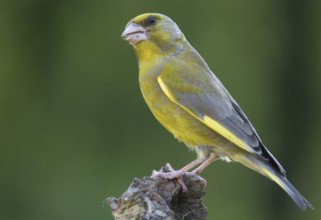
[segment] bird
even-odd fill
[[[176,23],[166,15],[159,13],[145,13],[135,17],[128,22],[120,38],[130,43],[133,48],[137,58],[139,71],[139,85],[144,99],[155,118],[179,141],[184,143],[190,149],[194,150],[197,155],[197,159],[191,162],[179,170],[173,170],[167,173],[157,173],[161,177],[169,179],[179,178],[187,172],[195,168],[192,172],[198,175],[210,164],[219,159],[229,162],[231,161],[238,162],[255,171],[267,177],[278,184],[293,200],[301,210],[314,209],[310,202],[287,180],[285,171],[283,167],[264,145],[258,134],[246,115],[217,77],[211,70],[203,58],[190,44]]]

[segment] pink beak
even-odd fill
[[[136,44],[140,42],[140,41],[147,40],[148,38],[146,33],[147,33],[146,29],[135,23],[131,23],[127,25],[124,31],[121,36],[121,38],[127,41],[131,44]]]

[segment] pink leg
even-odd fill
[[[198,159],[196,159],[179,170],[177,171],[174,170],[170,172],[156,172],[152,175],[152,179],[154,177],[161,177],[167,179],[172,179],[180,177],[197,165],[201,163],[202,161]]]
[[[160,172],[154,171],[151,177],[151,178],[155,178],[159,177],[167,179],[177,179],[178,183],[181,185],[183,192],[187,192],[188,190],[182,178],[183,175],[194,167],[201,163],[201,165],[191,172],[194,173],[192,174],[198,175],[210,164],[219,158],[217,157],[213,154],[212,153],[208,159],[207,159],[202,163],[202,161],[202,160],[197,159],[188,164],[179,170],[177,171],[174,170],[168,162],[166,165],[166,166],[170,172]]]
[[[212,153],[209,158],[204,161],[201,165],[191,172],[193,173],[197,175],[198,175],[209,165],[213,162],[219,158]]]
[[[182,176],[178,176],[177,178],[176,176],[176,179],[178,183],[182,188],[182,191],[186,193],[187,191],[188,193],[188,189],[183,180]],[[175,171],[168,162],[166,165],[166,168],[171,172],[175,172]]]

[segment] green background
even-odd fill
[[[278,186],[267,179],[236,163],[229,164],[219,161],[207,168],[202,175],[208,182],[208,192],[204,201],[209,211],[209,219],[299,219],[316,220],[321,218],[321,58],[321,1],[237,0],[218,1],[206,0],[121,1],[95,0],[88,1],[64,0],[49,1],[41,0],[2,1],[0,6],[0,220],[113,219],[108,206],[102,207],[102,201],[108,196],[121,196],[135,177],[149,176],[153,169],[158,169],[168,161],[178,169],[195,158],[195,153],[191,152],[158,124],[145,104],[139,90],[137,62],[131,47],[119,38],[126,23],[136,15],[146,12],[160,12],[168,15],[178,24],[190,42],[202,55],[249,117],[265,144],[284,166],[292,183],[315,205],[316,211],[302,212]]]

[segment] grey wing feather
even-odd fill
[[[263,144],[256,131],[240,107],[230,95],[216,76],[212,72],[211,74],[205,73],[208,77],[206,85],[206,89],[201,88],[203,84],[190,82],[194,86],[198,87],[203,92],[197,93],[188,93],[176,91],[175,96],[178,102],[200,115],[206,115],[218,122],[247,144],[256,152],[258,156],[270,163],[278,170],[280,174],[284,175],[285,173],[284,169]],[[210,82],[210,86],[208,86],[208,82]]]

